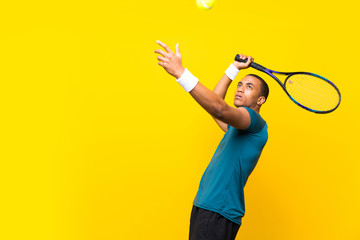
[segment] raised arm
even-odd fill
[[[240,55],[240,58],[244,59],[249,58],[249,60],[247,64],[245,63],[241,63],[236,61],[231,64],[229,68],[225,71],[225,73],[215,87],[213,91],[214,93],[218,95],[223,99],[225,99],[226,94],[229,87],[232,82],[240,69],[244,69],[248,67],[250,63],[250,62],[254,60],[252,58],[248,56]],[[228,131],[227,124],[213,117],[215,121],[224,132]]]
[[[216,94],[223,99],[225,99],[226,94],[229,87],[232,81],[226,74],[224,74],[215,87],[213,91]],[[213,117],[213,118],[215,121],[224,132],[227,132],[228,128],[227,129],[227,124]]]
[[[176,46],[176,54],[165,44],[159,41],[157,43],[167,51],[159,50],[155,50],[155,52],[160,54],[163,56],[158,56],[158,64],[164,68],[170,75],[174,76],[187,92],[189,92],[194,99],[213,117],[221,121],[225,124],[228,124],[239,129],[246,129],[250,123],[250,118],[249,114],[245,108],[234,108],[227,105],[223,98],[210,90],[200,83],[197,78],[192,75],[188,70],[183,68],[181,55],[179,50],[178,43]],[[220,86],[226,86],[222,82]],[[250,64],[249,60],[246,64]]]

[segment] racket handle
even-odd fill
[[[251,67],[260,71],[264,71],[263,72],[267,69],[266,68],[254,62],[251,62],[250,64],[250,68]],[[237,54],[235,58],[236,61],[245,63],[249,60],[247,59],[241,59],[239,54]]]

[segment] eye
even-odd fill
[[[252,85],[251,87],[249,84],[248,89],[252,89]]]

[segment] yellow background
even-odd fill
[[[197,8],[194,0],[188,1],[30,1],[2,2],[0,8],[0,81],[1,137],[0,154],[1,208],[0,239],[70,239],[187,239],[191,207],[200,179],[223,134],[211,117],[158,64],[154,50],[160,47],[154,41],[161,40],[173,49],[179,43],[184,65],[208,88],[212,89],[238,52],[253,56],[256,62],[278,71],[308,71],[318,73],[333,81],[341,90],[342,102],[338,110],[328,115],[313,114],[297,107],[271,78],[264,76],[270,87],[269,99],[261,111],[269,126],[269,140],[258,163],[245,188],[246,214],[236,239],[360,239],[359,220],[360,211],[359,116],[358,97],[360,84],[358,71],[359,47],[359,9],[355,0],[333,1],[314,1],[262,0],[256,1],[218,0],[212,11],[204,11]],[[235,85],[231,85],[226,100],[232,106]],[[251,68],[240,72],[238,79],[249,73],[258,73]]]

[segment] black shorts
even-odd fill
[[[189,240],[234,240],[239,229],[240,225],[233,222],[219,214],[215,212],[203,209],[196,206],[193,206],[191,214],[190,225]]]

